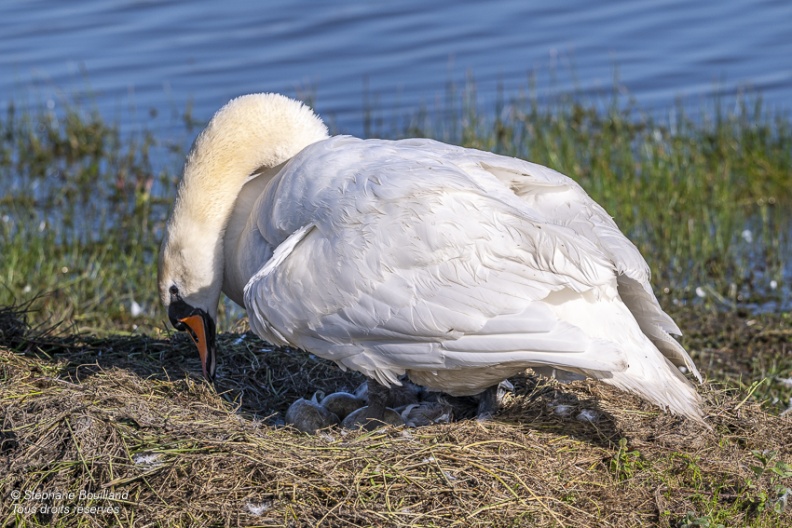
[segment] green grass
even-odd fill
[[[107,123],[98,114],[71,107],[61,117],[46,110],[20,115],[12,105],[0,123],[0,184],[4,190],[0,203],[0,237],[4,259],[0,272],[0,306],[46,293],[37,304],[42,321],[65,321],[87,330],[129,328],[130,321],[125,307],[139,292],[148,299],[155,283],[151,275],[153,263],[152,256],[158,235],[155,223],[165,215],[165,201],[155,199],[151,191],[156,183],[169,185],[166,174],[153,175],[148,154],[154,140],[151,136],[121,139],[118,127]]]

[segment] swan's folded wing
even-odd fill
[[[701,376],[689,355],[669,334],[681,335],[681,331],[672,319],[661,308],[652,290],[650,282],[650,268],[636,247],[621,231],[610,215],[597,203],[589,197],[576,182],[552,169],[522,160],[495,155],[485,152],[477,152],[474,163],[483,170],[495,176],[518,196],[524,200],[533,211],[548,222],[573,229],[578,235],[593,242],[613,266],[617,273],[619,294],[634,316],[643,331],[657,347],[674,365],[687,367],[701,382]]]
[[[388,383],[407,369],[438,370],[513,363],[564,366],[574,371],[616,371],[627,367],[618,346],[593,339],[570,323],[560,320],[545,298],[562,288],[592,299],[616,296],[616,278],[612,265],[597,246],[567,227],[540,222],[521,202],[481,188],[492,183],[472,181],[456,167],[434,166],[430,180],[409,163],[394,163],[381,170],[398,171],[399,177],[371,176],[357,171],[353,186],[334,198],[333,208],[317,215],[313,228],[299,230],[280,245],[272,261],[247,283],[245,301],[254,331],[273,340],[303,348]]]

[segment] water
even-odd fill
[[[695,111],[715,93],[728,100],[746,90],[761,93],[769,110],[789,111],[792,91],[792,2],[785,0],[748,1],[730,0],[632,2],[627,0],[604,3],[575,0],[548,5],[520,0],[491,2],[448,0],[391,2],[363,0],[269,2],[200,0],[191,2],[130,0],[67,2],[55,0],[6,0],[0,4],[0,104],[47,105],[55,108],[67,101],[85,99],[129,132],[145,127],[163,136],[185,130],[179,117],[190,104],[193,116],[202,122],[233,95],[270,90],[314,99],[316,108],[338,132],[363,134],[365,105],[374,106],[383,122],[395,122],[422,107],[437,107],[450,83],[462,86],[472,73],[482,108],[493,108],[500,85],[507,97],[527,89],[532,75],[539,97],[569,93],[587,96],[610,93],[617,76],[619,89],[634,97],[643,110],[667,111],[678,96]]]
[[[792,103],[792,3],[787,0],[744,1],[724,0],[638,2],[621,0],[604,3],[575,0],[546,3],[521,0],[486,2],[467,0],[403,1],[361,0],[266,2],[259,1],[89,0],[77,3],[54,0],[4,0],[0,5],[0,112],[12,102],[21,108],[44,105],[56,110],[73,101],[98,110],[110,121],[117,122],[126,135],[150,129],[158,139],[188,146],[195,132],[186,132],[182,116],[188,111],[199,123],[208,119],[217,108],[238,94],[269,90],[309,99],[335,132],[364,135],[367,109],[385,123],[398,123],[424,106],[430,110],[442,108],[449,85],[463,86],[472,75],[483,111],[493,111],[499,92],[507,98],[532,89],[540,100],[571,94],[584,98],[609,98],[614,87],[637,102],[638,107],[663,119],[679,97],[690,115],[710,105],[715,95],[728,104],[744,93],[760,94],[768,111],[789,113]],[[792,274],[788,263],[780,284],[786,298]],[[154,164],[173,167],[184,158],[154,158]]]

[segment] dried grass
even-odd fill
[[[544,380],[520,380],[495,421],[484,423],[469,420],[414,429],[383,429],[369,433],[332,428],[312,437],[277,425],[289,402],[316,391],[354,387],[361,379],[299,351],[273,349],[251,336],[221,335],[221,381],[216,391],[199,378],[200,367],[191,344],[181,335],[165,341],[141,336],[100,339],[28,330],[17,309],[0,310],[0,396],[2,419],[0,433],[0,525],[9,526],[653,526],[782,526],[792,521],[789,511],[779,511],[783,464],[792,462],[792,421],[768,414],[742,394],[706,386],[702,390],[713,433],[664,413],[638,399],[591,381],[562,385]],[[24,496],[36,492],[74,492],[78,499],[37,499]],[[584,409],[597,415],[594,422],[577,419]],[[69,513],[41,513],[42,506],[55,510],[69,507]],[[93,499],[79,498],[80,491],[106,495]],[[79,513],[76,509],[102,507],[101,513]]]

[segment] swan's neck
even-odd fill
[[[274,167],[290,159],[309,144],[327,137],[326,127],[312,111],[300,103],[276,94],[255,94],[234,99],[218,111],[197,139],[185,163],[183,180],[177,200],[177,207],[182,203],[192,220],[221,232],[224,228],[238,194],[254,173]]]
[[[250,231],[257,231],[257,223],[251,217],[260,197],[267,189],[271,181],[279,172],[285,164],[281,164],[262,172],[244,185],[237,197],[223,236],[224,265],[223,292],[232,300],[239,305],[244,307],[244,301],[243,296],[244,288],[250,278],[266,260],[270,258],[274,249],[266,244],[252,246],[248,243],[251,237],[261,242],[265,240],[259,235],[254,234]]]
[[[312,111],[300,103],[276,94],[255,94],[234,99],[218,111],[196,140],[186,160],[182,180],[163,244],[163,262],[173,267],[184,292],[193,297],[192,305],[207,309],[215,317],[223,278],[224,259],[223,250],[223,238],[238,195],[252,175],[283,163],[310,144],[327,137],[326,127]]]

